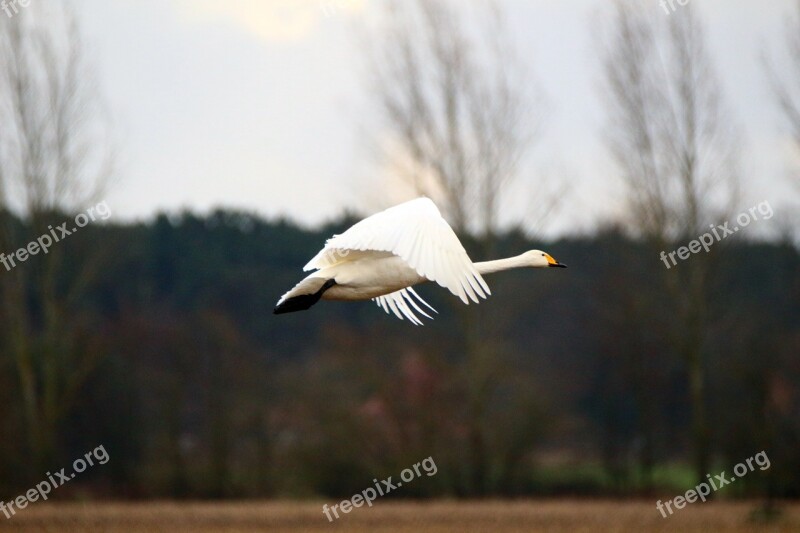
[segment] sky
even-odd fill
[[[105,198],[117,217],[127,220],[147,218],[159,210],[175,211],[186,208],[202,212],[218,207],[242,209],[270,217],[287,216],[309,225],[321,223],[350,208],[367,213],[409,198],[380,171],[362,125],[370,112],[369,95],[362,82],[363,50],[355,34],[381,6],[381,0],[74,0],[87,47],[114,123],[114,138],[119,150],[120,180]],[[536,232],[556,235],[583,232],[624,210],[622,190],[603,142],[603,100],[598,91],[600,74],[594,38],[597,27],[610,12],[610,0],[499,0],[526,65],[546,96],[548,111],[540,139],[523,169],[502,221],[526,224],[547,208],[529,185],[536,179],[563,180],[570,186],[558,210]],[[700,11],[709,30],[710,47],[732,120],[744,134],[743,173],[748,179],[745,208],[768,199],[776,210],[792,208],[792,189],[787,178],[794,151],[766,83],[760,55],[766,50],[780,51],[782,31],[796,4],[791,0],[690,0]],[[642,0],[652,4],[653,17],[668,17],[656,0]]]

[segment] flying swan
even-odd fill
[[[515,268],[566,267],[544,252],[537,250],[528,251],[516,257],[473,263],[456,235],[429,198],[420,197],[377,213],[357,223],[343,233],[329,239],[322,250],[304,266],[304,271],[315,270],[281,297],[274,310],[275,314],[306,310],[321,299],[346,301],[373,300],[388,313],[392,312],[400,319],[406,318],[415,325],[423,324],[414,311],[428,318],[432,318],[417,302],[435,312],[411,287],[424,281],[434,281],[468,304],[470,300],[477,303],[491,293],[482,275]]]

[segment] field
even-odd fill
[[[501,502],[497,501],[465,502],[440,501],[427,503],[407,502],[377,502],[373,508],[357,508],[330,524],[322,513],[322,502],[154,503],[37,503],[21,511],[9,520],[0,514],[0,531],[91,532],[250,532],[254,531],[319,532],[341,531],[354,532],[536,532],[667,531],[700,532],[710,531],[759,532],[800,531],[800,504],[783,505],[781,517],[765,525],[751,519],[755,502],[717,502],[691,505],[666,519],[662,518],[651,501],[542,500]]]

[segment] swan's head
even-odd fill
[[[523,255],[531,267],[540,268],[554,267],[561,268],[566,268],[567,265],[560,263],[547,253],[540,250],[532,250],[524,253]]]

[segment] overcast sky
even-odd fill
[[[353,32],[381,3],[376,0],[75,0],[89,50],[114,118],[123,169],[122,180],[106,199],[117,216],[142,219],[159,210],[192,209],[202,211],[219,206],[248,209],[269,216],[282,214],[315,224],[337,214],[346,206],[369,211],[403,199],[401,190],[390,188],[371,157],[359,124],[369,109],[367,95],[360,82],[361,53]],[[541,142],[525,168],[505,220],[528,220],[540,208],[538,199],[526,192],[526,181],[542,175],[568,177],[573,189],[548,229],[556,233],[581,231],[621,209],[620,190],[603,145],[603,102],[597,92],[599,73],[593,42],[594,29],[612,8],[610,0],[501,0],[520,50],[548,98],[548,115]],[[733,118],[745,134],[744,173],[749,178],[746,207],[768,199],[777,210],[789,199],[788,172],[792,146],[765,82],[759,56],[764,48],[780,49],[783,27],[795,4],[790,0],[690,0],[700,10],[709,30],[711,50]],[[655,0],[642,0],[652,4],[653,17],[668,17]]]

